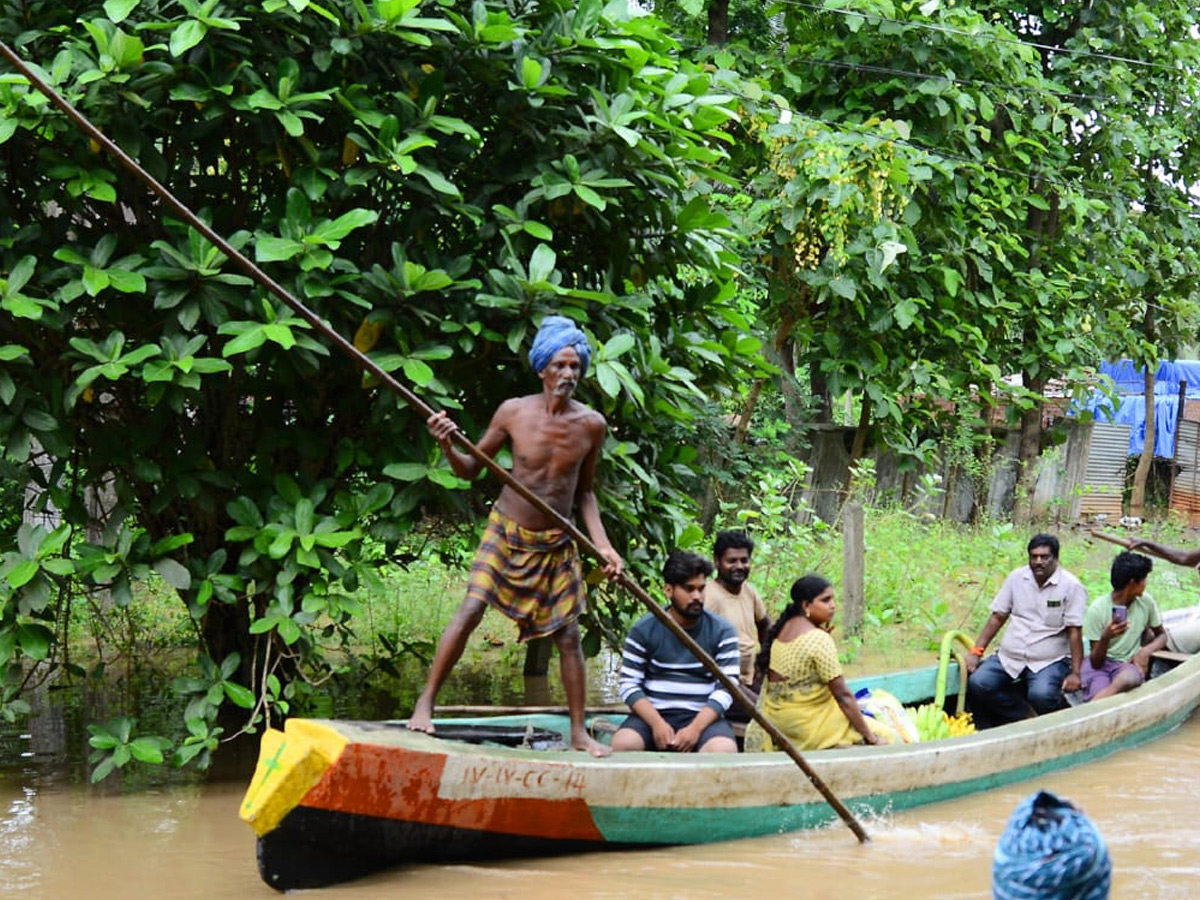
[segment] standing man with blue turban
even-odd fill
[[[521,641],[550,634],[558,647],[572,728],[571,747],[602,757],[610,751],[588,734],[585,723],[586,678],[577,620],[587,604],[579,554],[570,536],[558,522],[506,484],[495,502],[470,573],[467,596],[442,635],[424,689],[407,724],[410,729],[432,733],[435,698],[490,604],[517,622]],[[507,443],[511,446],[512,476],[566,519],[577,510],[590,537],[605,559],[604,573],[611,578],[619,576],[623,563],[606,536],[593,486],[596,466],[606,433],[604,417],[572,397],[588,365],[591,351],[586,336],[570,319],[549,315],[541,324],[528,357],[542,384],[542,392],[504,401],[497,410],[476,448],[491,458]],[[457,450],[450,439],[457,426],[441,411],[427,421],[457,476],[472,480],[484,467],[477,458]]]

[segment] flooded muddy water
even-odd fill
[[[729,900],[733,898],[804,897],[808,900],[893,900],[897,898],[948,900],[989,898],[992,851],[1010,813],[1019,800],[1037,788],[1046,788],[1082,804],[1104,834],[1115,866],[1112,897],[1130,900],[1194,900],[1200,884],[1200,831],[1192,820],[1200,790],[1200,720],[1194,717],[1175,732],[1151,744],[1082,767],[960,800],[945,802],[863,823],[874,840],[863,846],[840,824],[820,831],[696,847],[584,855],[473,865],[428,865],[390,871],[360,881],[303,894],[321,900],[392,900],[399,896],[481,900],[627,900]],[[186,900],[269,900],[279,895],[261,882],[256,872],[254,834],[236,817],[244,780],[114,792],[112,788],[86,786],[19,765],[0,769],[0,895],[9,900],[140,900],[147,897]]]

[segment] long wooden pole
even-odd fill
[[[202,220],[41,78],[4,42],[0,40],[0,54],[75,124],[159,197],[185,221],[242,268],[256,282],[291,308],[345,355],[395,393],[427,419],[436,411],[374,362]],[[617,580],[647,607],[695,656],[749,714],[798,765],[814,787],[862,842],[870,840],[861,824],[811,768],[788,738],[758,710],[736,683],[723,673],[718,665],[672,617],[626,574],[622,573]],[[573,538],[577,545],[599,560],[604,559],[595,545],[568,519],[557,512],[456,429],[451,438],[506,485],[557,522]]]

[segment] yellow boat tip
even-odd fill
[[[288,813],[297,806],[340,756],[349,740],[328,724],[294,718],[286,723],[284,731],[269,728],[262,736],[256,769],[238,814],[261,836],[273,830]]]

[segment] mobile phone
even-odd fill
[[[1126,607],[1122,606],[1114,606],[1112,610],[1112,621],[1119,623],[1127,622],[1127,615],[1128,611]]]

